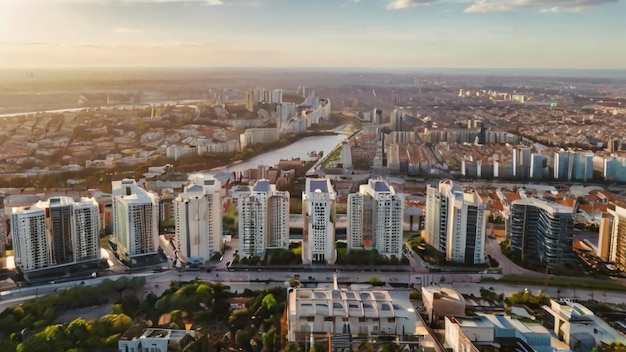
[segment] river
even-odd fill
[[[260,165],[273,166],[278,163],[281,159],[286,159],[299,158],[303,160],[313,160],[307,155],[312,151],[323,151],[324,156],[328,155],[335,147],[347,137],[345,134],[338,134],[336,135],[329,135],[305,137],[285,147],[264,153],[242,162],[222,167],[212,169],[204,172],[208,174],[240,172],[252,168],[256,168]]]

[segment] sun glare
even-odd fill
[[[21,2],[17,0],[2,0],[0,3],[0,41],[6,41],[10,39],[11,33],[12,24],[16,21],[15,17],[16,15],[18,6],[23,6],[23,1],[21,5],[20,4]]]

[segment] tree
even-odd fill
[[[326,343],[317,341],[314,344],[311,348],[311,352],[326,352],[327,350],[327,345]]]
[[[369,279],[369,283],[373,286],[382,286],[384,283],[378,278],[374,276],[371,276]]]
[[[287,343],[282,351],[283,352],[302,352],[302,349],[299,343],[295,342],[291,342]]]
[[[490,303],[494,303],[497,299],[498,297],[497,293],[490,288],[491,289],[486,289],[482,287],[480,289],[480,298]]]
[[[277,302],[273,295],[270,293],[265,296],[262,301],[262,307],[263,307],[268,310],[267,311],[271,313],[276,306],[277,304]]]
[[[398,265],[399,263],[398,257],[395,255],[391,255],[391,257],[389,259],[389,265]]]
[[[383,343],[380,349],[381,352],[400,352],[401,350],[400,346],[397,344],[392,342]]]
[[[248,352],[253,352],[253,350],[252,346],[250,342],[253,336],[253,335],[250,331],[246,329],[247,330],[241,330],[237,331],[235,339],[238,346]]]
[[[31,338],[18,345],[17,351],[29,352],[64,351],[71,347],[71,341],[68,340],[64,332],[62,325],[58,324],[49,326]]]
[[[604,352],[626,352],[626,345],[625,345],[618,341],[604,347],[602,350]]]
[[[72,347],[84,348],[88,347],[89,329],[89,324],[85,319],[79,318],[71,322],[65,329],[65,334],[67,338],[71,343]]]
[[[374,352],[374,347],[372,343],[368,341],[366,341],[359,345],[357,349],[357,352]]]
[[[228,319],[228,323],[230,327],[230,332],[234,333],[238,330],[244,329],[250,320],[251,316],[250,311],[246,308],[241,308],[233,311]]]

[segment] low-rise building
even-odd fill
[[[615,342],[626,343],[626,338],[619,332],[610,326],[603,320],[582,304],[568,300],[557,301],[551,299],[550,304],[542,307],[543,313],[543,325],[553,331],[558,338],[563,341],[574,351],[590,351],[595,348],[611,344]]]
[[[184,330],[175,330],[156,328],[148,328],[136,334],[129,329],[125,334],[121,336],[118,342],[118,348],[119,352],[140,351],[160,351],[164,352],[172,349],[167,348],[175,344],[181,350],[195,341],[195,339],[190,331]]]
[[[328,332],[332,334],[371,335],[389,334],[394,335],[415,331],[415,317],[411,318],[405,316],[399,311],[394,308],[393,300],[386,290],[353,290],[293,288],[288,291],[286,314],[288,330],[287,335],[288,341],[301,341],[311,335],[319,335],[325,337]]]
[[[422,297],[424,308],[428,315],[429,322],[436,322],[445,316],[461,316],[465,314],[465,300],[463,296],[455,290],[447,288],[443,288],[438,286],[424,286],[422,289]]]

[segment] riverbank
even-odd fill
[[[284,146],[259,153],[252,157],[241,161],[230,163],[224,166],[212,168],[202,172],[207,173],[226,173],[241,172],[248,169],[256,168],[260,165],[269,166],[273,166],[277,164],[282,160],[293,160],[298,159],[307,162],[317,161],[312,157],[308,155],[313,151],[326,155],[346,137],[342,134],[333,133],[331,134],[304,136]]]

